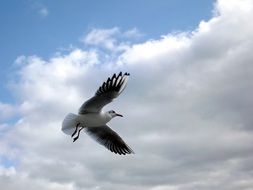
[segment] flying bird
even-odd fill
[[[62,131],[66,134],[71,135],[74,143],[79,137],[80,133],[83,129],[92,137],[99,143],[104,146],[112,152],[122,155],[134,153],[132,149],[128,146],[118,134],[106,125],[110,120],[116,116],[123,117],[121,114],[117,113],[113,110],[107,111],[105,112],[102,110],[104,106],[110,103],[122,93],[126,86],[128,78],[131,75],[128,73],[124,73],[123,75],[121,71],[118,75],[114,74],[113,76],[108,78],[98,89],[93,97],[92,97],[82,104],[79,110],[78,115],[70,113],[64,118],[62,125]]]

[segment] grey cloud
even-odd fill
[[[253,139],[251,114],[253,105],[251,101],[253,72],[251,64],[253,58],[250,52],[253,46],[252,39],[252,25],[246,21],[252,13],[235,7],[223,1],[219,1],[217,7],[221,12],[209,21],[201,23],[198,29],[190,34],[170,35],[157,40],[151,40],[141,44],[136,44],[121,54],[115,64],[111,63],[100,65],[101,60],[89,51],[79,50],[74,53],[46,61],[23,57],[18,84],[15,88],[15,92],[20,94],[20,102],[22,113],[20,120],[1,142],[5,144],[17,144],[19,149],[17,156],[21,165],[16,169],[16,176],[21,177],[23,172],[27,174],[26,180],[36,179],[34,185],[40,181],[46,182],[43,187],[50,189],[56,189],[62,187],[69,189],[132,189],[137,190],[148,189],[152,190],[217,189],[231,190],[236,189],[250,189],[252,185],[252,147]],[[125,117],[121,119],[114,119],[109,125],[122,136],[135,151],[136,155],[122,157],[116,156],[96,143],[85,134],[81,134],[81,139],[74,143],[60,131],[61,121],[67,112],[75,112],[84,100],[92,95],[103,80],[111,74],[120,70],[129,71],[131,75],[128,86],[123,94],[112,104],[107,106],[106,110],[112,108],[122,113]],[[242,11],[234,15],[224,10],[227,6],[231,6],[229,10]],[[58,187],[51,187],[52,183],[57,183]],[[7,180],[1,180],[1,184],[5,184]],[[61,67],[57,66],[61,61]],[[41,91],[42,85],[45,90]]]

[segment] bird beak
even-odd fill
[[[116,113],[116,116],[123,117],[123,115]]]

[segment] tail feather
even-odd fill
[[[62,126],[62,130],[65,134],[70,135],[72,135],[74,133],[76,126],[78,123],[78,115],[72,113],[68,113],[70,114],[67,114],[63,121]]]

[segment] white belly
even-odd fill
[[[100,113],[99,114],[97,113],[89,113],[87,114],[79,115],[78,119],[84,128],[85,127],[94,127],[101,126],[105,125],[108,121],[108,120],[104,114]]]

